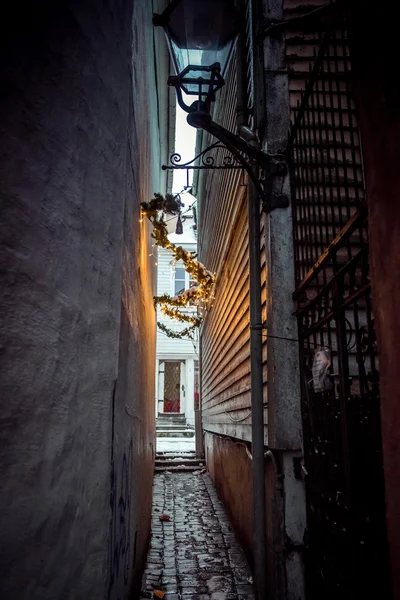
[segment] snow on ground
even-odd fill
[[[191,452],[195,451],[195,437],[191,438],[157,438],[156,447],[157,452]]]

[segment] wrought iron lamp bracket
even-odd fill
[[[169,165],[162,165],[162,170],[186,169],[187,173],[191,170],[233,170],[238,169],[246,172],[256,188],[262,201],[263,209],[267,213],[278,208],[285,208],[289,206],[289,198],[283,194],[274,194],[272,190],[272,178],[278,176],[285,177],[288,171],[287,160],[285,154],[269,154],[261,150],[254,144],[248,142],[210,120],[207,126],[201,126],[219,140],[210,145],[189,161],[181,164],[181,156],[177,153],[171,154]],[[208,153],[218,149],[228,150],[229,154],[223,157],[220,163],[216,163],[216,158]],[[257,176],[261,173],[261,177]]]

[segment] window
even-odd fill
[[[187,273],[181,261],[179,261],[176,266],[174,276],[174,286],[173,293],[175,296],[181,294],[187,289],[193,287],[197,285],[196,281],[194,281],[191,274]]]
[[[186,290],[186,272],[184,268],[179,266],[177,266],[175,270],[175,278],[174,291],[174,295],[178,295]]]

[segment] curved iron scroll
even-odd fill
[[[238,159],[230,153],[230,154],[224,156],[221,163],[216,163],[216,157],[209,154],[212,151],[218,149],[228,150],[226,146],[220,142],[215,142],[202,151],[191,160],[181,164],[180,165],[182,158],[180,154],[175,152],[170,155],[170,161],[168,165],[162,165],[162,170],[187,169],[191,170],[212,169],[243,169],[243,167]]]
[[[176,152],[171,154],[167,165],[162,165],[162,170],[169,170],[186,169],[187,177],[187,183],[186,187],[189,187],[189,170],[208,170],[212,169],[219,170],[242,170],[240,184],[242,186],[246,185],[244,172],[246,171],[243,166],[236,156],[222,143],[218,141],[210,145],[199,153],[192,159],[184,163],[181,163],[182,158],[180,154]],[[219,156],[212,155],[212,152],[221,149],[230,153],[223,156],[218,160]]]
[[[264,211],[269,212],[276,208],[286,208],[289,204],[289,200],[285,194],[278,195],[272,194],[271,183],[271,175],[273,171],[284,177],[287,171],[286,157],[282,153],[273,155],[265,152],[259,148],[236,135],[209,119],[205,118],[204,113],[189,113],[188,123],[193,126],[207,131],[218,140],[209,146],[188,162],[180,164],[181,156],[177,153],[173,153],[170,158],[170,164],[161,166],[163,170],[186,169],[187,173],[187,187],[189,187],[189,170],[216,169],[240,169],[242,173],[242,181],[241,185],[245,185],[244,172],[247,172],[249,178],[253,183],[262,201]],[[222,164],[216,162],[214,157],[207,154],[214,149],[222,149],[230,153],[222,158]],[[257,177],[257,171],[263,171],[263,178]]]

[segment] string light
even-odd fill
[[[195,328],[199,327],[203,318],[200,314],[195,315],[182,312],[185,307],[198,306],[202,313],[212,297],[215,284],[215,275],[206,269],[202,263],[196,260],[197,253],[184,250],[182,246],[177,246],[169,241],[167,228],[164,214],[179,215],[182,205],[179,199],[169,193],[164,197],[160,194],[155,194],[154,198],[149,203],[142,203],[142,214],[149,219],[153,227],[153,236],[156,245],[165,249],[174,256],[170,263],[174,268],[178,261],[182,262],[186,270],[197,284],[180,295],[172,297],[167,294],[153,297],[155,306],[160,305],[161,312],[170,318],[178,321],[188,323],[190,326],[180,331],[174,331],[161,323],[157,323],[158,327],[170,337],[182,338],[187,337],[193,338]]]

